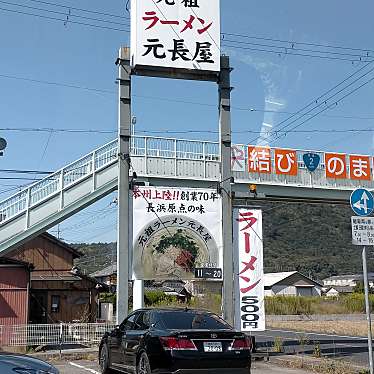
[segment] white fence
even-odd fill
[[[41,346],[78,345],[83,345],[88,346],[97,345],[106,331],[112,330],[115,326],[114,324],[104,323],[93,323],[63,324],[45,324],[0,326],[0,346]]]

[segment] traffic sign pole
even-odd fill
[[[374,209],[374,198],[372,193],[366,189],[360,188],[353,191],[350,198],[350,203],[352,210],[360,217],[352,217],[351,221],[352,227],[352,245],[363,245],[362,253],[363,273],[365,293],[365,305],[368,327],[368,348],[369,360],[370,374],[374,374],[372,339],[371,320],[371,314],[369,296],[369,286],[367,264],[366,245],[374,245],[374,221],[372,217],[366,217],[373,213]]]
[[[367,261],[366,248],[364,245],[362,252],[363,269],[364,277],[365,299],[366,312],[368,325],[368,348],[369,358],[370,374],[374,374],[373,356],[372,341],[371,318],[371,314],[369,298],[369,285],[367,267]]]

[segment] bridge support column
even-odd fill
[[[230,74],[231,70],[228,56],[221,56],[221,71],[219,77],[219,123],[221,167],[220,174],[220,186],[222,202],[222,224],[223,246],[223,316],[225,320],[234,326],[234,274],[233,247],[232,216],[231,184],[232,180],[231,163],[231,97]]]
[[[118,324],[121,323],[128,314],[129,286],[129,251],[132,246],[130,243],[131,233],[130,234],[132,215],[130,211],[129,196],[130,192],[129,187],[130,155],[131,121],[131,79],[130,52],[130,48],[121,48],[119,51],[119,56],[116,63],[119,69],[119,76],[118,80],[119,90],[118,138],[119,175],[118,180],[118,212],[117,257],[117,308],[116,315]]]

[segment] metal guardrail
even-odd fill
[[[118,154],[118,141],[115,140],[97,149],[83,157],[41,180],[31,185],[0,203],[0,224],[10,220],[28,209],[57,194],[109,165],[117,160]],[[213,160],[217,161],[219,158],[219,150],[218,143],[210,142],[153,137],[141,137],[137,136],[132,139],[131,150],[131,156],[149,157],[172,158],[192,160]]]
[[[92,323],[66,324],[62,323],[60,324],[41,324],[19,325],[7,325],[0,326],[0,346],[14,347],[19,346],[48,346],[71,345],[76,344],[90,346],[98,344],[105,332],[113,329],[116,325],[109,323]]]

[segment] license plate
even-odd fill
[[[204,342],[204,352],[222,352],[222,343],[220,342]]]

